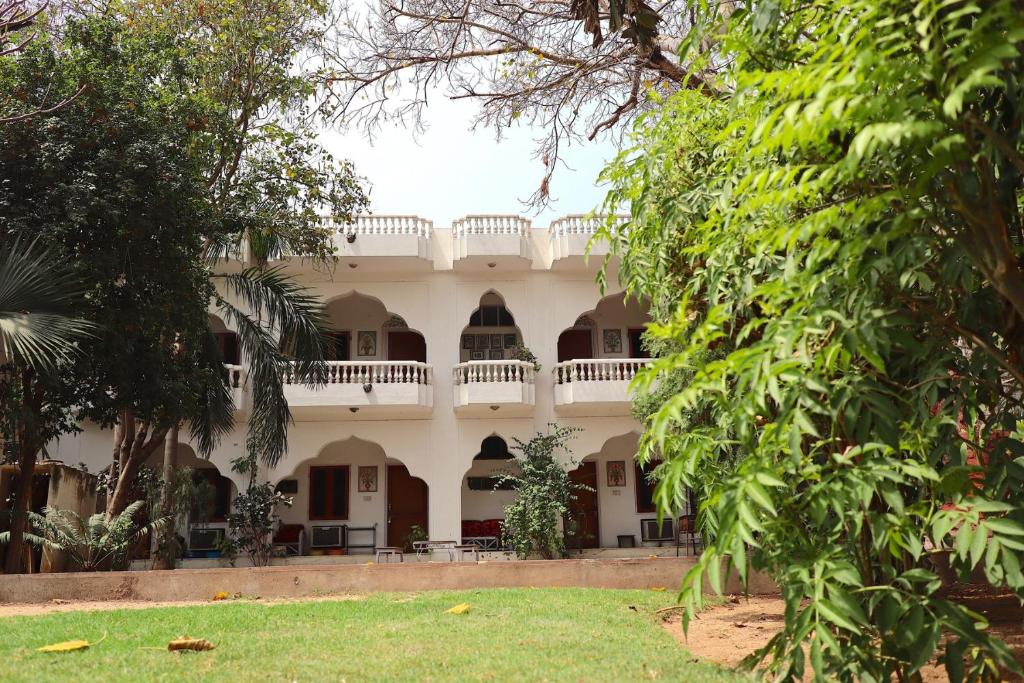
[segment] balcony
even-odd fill
[[[225,373],[224,378],[226,384],[231,394],[236,412],[244,409],[244,384],[243,369],[241,365],[231,364],[224,364]]]
[[[535,396],[535,369],[532,363],[515,360],[496,360],[492,361],[471,361],[458,364],[453,369],[454,407],[457,414],[470,417],[508,416],[525,416],[531,414]]]
[[[615,358],[611,359],[581,359],[558,363],[553,369],[555,409],[557,414],[568,416],[625,416],[630,414],[631,400],[628,389],[630,383],[637,373],[651,362],[647,359]]]
[[[432,267],[433,257],[430,240],[433,230],[432,222],[415,216],[360,216],[353,223],[343,224],[327,218],[329,224],[337,232],[334,241],[339,258],[351,266],[364,267],[370,270],[391,270],[424,269]]]
[[[591,215],[570,215],[553,221],[548,229],[551,242],[552,262],[552,269],[582,269],[587,267],[588,263],[587,247],[597,230],[605,219]],[[601,261],[609,251],[609,243],[603,239],[592,244],[589,254],[589,266],[600,265]],[[622,216],[619,221],[625,222],[626,217]]]
[[[433,377],[431,365],[414,361],[329,361],[325,385],[318,387],[306,386],[297,374],[294,364],[287,365],[283,370],[284,393],[295,420],[308,421],[348,419],[373,419],[422,418],[430,415],[433,405]]]
[[[498,268],[507,270],[528,269],[532,262],[532,253],[529,238],[530,222],[523,218],[511,215],[476,215],[458,219],[452,223],[453,249],[453,261],[457,269],[470,270],[482,270]]]

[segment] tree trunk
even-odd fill
[[[124,429],[125,433],[121,449],[121,466],[114,489],[109,496],[105,517],[107,522],[119,514],[132,502],[130,499],[137,474],[141,466],[163,441],[169,428],[157,428],[148,440],[149,424],[143,423],[136,431],[134,418],[129,411],[125,411],[128,418]],[[127,438],[133,433],[133,438]]]
[[[154,553],[152,569],[173,569],[177,554],[170,551],[170,545],[174,539],[176,532],[173,520],[170,520],[173,512],[173,479],[177,464],[178,436],[179,428],[176,423],[168,431],[164,441],[164,452],[162,478],[163,486],[161,500],[160,517],[168,521],[165,527],[158,532],[164,540],[166,550],[162,553]]]
[[[27,523],[27,514],[31,507],[32,487],[37,450],[32,443],[22,440],[19,444],[19,473],[15,491],[14,504],[11,513],[10,537],[7,545],[4,569],[4,574],[19,574],[26,570],[24,562],[25,543],[24,539]]]

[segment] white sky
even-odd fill
[[[533,157],[535,132],[524,126],[507,129],[501,142],[496,142],[494,130],[480,128],[475,133],[468,130],[477,104],[470,101],[450,101],[440,93],[431,100],[427,115],[428,132],[415,136],[411,129],[393,127],[379,131],[371,145],[361,131],[324,133],[323,143],[336,157],[352,159],[358,173],[370,182],[371,210],[377,214],[411,214],[433,220],[436,227],[447,227],[453,219],[469,214],[519,214],[532,219],[534,227],[546,227],[553,218],[570,213],[585,213],[597,207],[603,199],[604,191],[595,184],[598,173],[616,152],[610,143],[587,143],[570,147],[563,156],[571,168],[557,168],[551,185],[552,207],[538,215],[522,203],[537,189],[543,176],[543,163]]]

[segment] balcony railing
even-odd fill
[[[464,384],[512,382],[531,384],[535,383],[535,370],[533,364],[525,361],[511,360],[496,360],[492,361],[471,361],[458,364],[453,369],[453,381],[456,386]]]
[[[482,417],[494,415],[497,410],[503,416],[522,416],[529,415],[535,400],[535,369],[532,363],[515,360],[495,360],[491,361],[470,361],[456,365],[453,369],[454,408],[460,415]]]
[[[417,216],[379,215],[358,216],[353,223],[339,223],[332,216],[325,219],[338,233],[343,235],[412,236],[430,238],[432,230],[432,222]]]
[[[560,362],[553,369],[554,380],[556,384],[564,384],[574,382],[596,382],[631,381],[640,370],[644,368],[650,363],[649,359],[616,359],[584,359]]]
[[[425,363],[414,361],[326,361],[327,373],[325,379],[326,385],[405,384],[433,385],[432,366]],[[282,370],[282,379],[286,385],[302,385],[304,381],[294,363],[290,363]]]
[[[495,236],[504,235],[523,236],[527,235],[530,228],[530,223],[527,219],[513,215],[472,215],[455,220],[452,225],[453,234],[456,239],[471,235],[486,236]]]
[[[555,411],[560,415],[583,416],[629,416],[631,408],[630,383],[636,375],[650,363],[649,359],[614,358],[610,359],[581,359],[559,363],[553,369]]]

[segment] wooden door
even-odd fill
[[[351,332],[347,331],[333,331],[328,333],[328,340],[326,341],[325,356],[325,360],[344,361],[350,361],[351,337]]]
[[[236,333],[232,332],[219,332],[214,334],[224,363],[234,365],[239,364],[240,357],[239,350],[238,337]]]
[[[418,333],[410,331],[393,331],[388,333],[388,360],[399,361],[411,361],[426,362],[426,348],[424,338]]]
[[[587,329],[571,329],[564,332],[560,335],[557,345],[558,362],[568,361],[578,359],[588,359],[594,357],[591,331]]]
[[[628,330],[629,352],[631,358],[649,358],[650,356],[644,347],[642,341],[642,337],[644,330],[641,328],[632,328]]]
[[[413,526],[419,526],[424,530],[428,530],[428,485],[422,480],[412,476],[404,465],[388,465],[387,470],[387,500],[388,514],[387,545],[395,547],[404,547]]]
[[[573,483],[587,485],[591,490],[575,490],[575,500],[570,503],[570,512],[573,520],[571,525],[567,524],[565,538],[567,550],[583,548],[594,548],[599,547],[599,523],[597,489],[598,480],[597,475],[597,466],[595,462],[584,462],[568,474]]]

